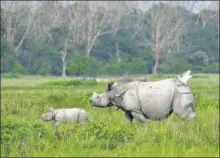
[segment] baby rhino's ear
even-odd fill
[[[49,111],[53,111],[54,109],[52,106],[49,110]]]

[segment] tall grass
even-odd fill
[[[35,77],[12,79],[2,79],[1,116],[1,156],[63,156],[133,156],[212,156],[219,157],[219,125],[213,124],[219,115],[219,82],[218,75],[209,75],[201,74],[191,80],[189,84],[195,96],[196,110],[197,118],[192,122],[187,122],[182,120],[174,114],[166,120],[160,121],[149,121],[146,128],[142,127],[137,121],[130,125],[126,122],[123,111],[116,111],[114,107],[103,109],[93,107],[89,104],[88,99],[93,91],[102,92],[106,89],[107,85],[102,83],[96,84],[88,82],[75,82],[70,78],[62,78],[64,79]],[[75,124],[62,124],[57,127],[51,122],[44,122],[40,119],[40,115],[49,109],[52,105],[55,108],[79,107],[85,109],[89,114],[90,122],[83,126]],[[150,80],[159,80],[155,76],[151,76]],[[160,79],[168,77],[164,75]]]

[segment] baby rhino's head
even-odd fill
[[[54,115],[54,109],[52,108],[50,108],[49,111],[41,115],[41,119],[43,119],[45,121],[52,121],[54,117],[55,113]]]

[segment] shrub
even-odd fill
[[[8,73],[2,73],[1,76],[3,78],[21,78],[22,77],[21,74],[17,73],[10,72]]]
[[[219,63],[214,63],[210,64],[205,67],[204,67],[203,71],[206,73],[219,73]]]

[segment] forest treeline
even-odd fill
[[[179,73],[191,68],[192,72],[205,73],[219,73],[219,1],[212,1],[207,9],[200,9],[199,12],[193,12],[194,8],[204,5],[202,1],[187,1],[181,2],[171,1],[155,3],[148,1],[144,2],[148,9],[144,10],[140,8],[140,2],[130,1],[77,1],[65,4],[61,1],[38,1],[33,5],[33,1],[1,1],[1,73],[15,73],[37,75],[54,75],[58,76],[75,75],[112,75],[162,73]]]

